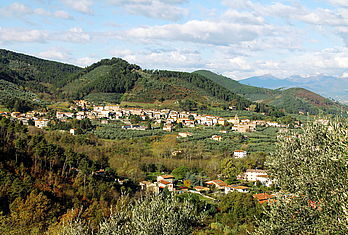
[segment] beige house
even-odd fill
[[[178,138],[183,137],[181,138],[186,138],[193,135],[192,133],[188,132],[179,132],[178,134]]]
[[[210,180],[212,181],[207,181],[206,184],[210,186],[214,186],[218,189],[224,189],[227,185],[226,183],[221,180]]]

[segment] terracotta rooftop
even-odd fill
[[[176,178],[172,175],[163,175],[159,176],[165,179],[172,178]]]
[[[170,184],[172,183],[164,180],[160,180],[159,182],[166,185],[169,184]]]
[[[262,201],[271,199],[275,197],[275,195],[273,195],[265,193],[261,193],[257,194],[254,194],[253,197],[259,201]]]

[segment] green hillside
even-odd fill
[[[105,59],[88,67],[73,77],[71,82],[66,85],[62,90],[64,96],[70,97],[75,99],[79,99],[93,96],[97,93],[99,98],[101,96],[107,97],[110,96],[115,96],[115,94],[120,94],[115,97],[119,97],[126,92],[134,87],[136,81],[139,79],[140,75],[136,71],[140,69],[139,66],[130,64],[122,59],[116,58],[109,59]],[[115,103],[119,100],[114,100]]]
[[[238,109],[244,109],[253,103],[203,76],[198,74],[180,72],[152,70],[142,70],[139,66],[130,64],[122,59],[116,58],[111,59],[106,59],[94,64],[79,72],[72,80],[72,81],[62,88],[62,92],[63,96],[75,99],[86,99],[96,103],[101,102],[154,103],[160,103],[163,108],[180,108],[186,110],[199,110],[217,107],[223,109],[233,105]],[[269,108],[264,105],[258,105],[259,111],[268,112]]]
[[[81,68],[75,66],[47,60],[41,59],[35,57],[6,50],[0,48],[0,104],[12,110],[20,111],[33,109],[44,105],[42,99],[50,100],[54,99],[59,92],[59,87],[64,86],[67,82],[71,80],[75,73],[81,71]]]
[[[312,114],[316,114],[322,112],[333,114],[348,110],[347,106],[332,101],[317,94],[302,88],[292,88],[284,90],[275,90],[250,86],[242,84],[236,81],[221,75],[216,74],[212,72],[204,70],[200,70],[193,73],[195,74],[199,74],[223,86],[231,91],[243,96],[252,101],[271,105],[284,110],[289,113],[308,112]]]
[[[0,48],[0,67],[9,69],[18,73],[24,81],[34,81],[42,83],[47,83],[52,84],[59,87],[65,85],[71,75],[78,72],[82,70],[82,69],[76,66],[42,59],[27,55],[6,50]]]

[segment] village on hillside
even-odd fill
[[[25,113],[15,112],[2,112],[0,115],[2,116],[19,120],[25,125],[32,121],[36,127],[41,128],[47,127],[50,120],[55,119],[65,122],[71,119],[83,120],[84,119],[96,120],[100,119],[103,124],[107,124],[109,120],[122,120],[125,122],[124,129],[139,130],[146,130],[147,127],[139,125],[134,125],[126,120],[135,115],[144,121],[149,120],[155,121],[159,123],[163,123],[163,130],[169,132],[173,131],[174,123],[181,123],[183,127],[193,128],[198,125],[209,126],[213,126],[217,125],[224,126],[228,124],[234,125],[230,130],[243,133],[256,131],[256,126],[265,126],[282,128],[286,128],[289,126],[280,123],[261,120],[240,119],[237,115],[233,118],[228,119],[211,115],[205,115],[183,111],[178,111],[167,109],[160,110],[122,107],[119,105],[108,105],[102,106],[90,105],[86,100],[74,100],[75,106],[70,106],[71,112],[63,112],[57,111],[54,117],[49,117],[48,112],[42,112],[33,111]],[[212,139],[220,140],[218,135]]]

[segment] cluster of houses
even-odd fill
[[[141,120],[151,120],[156,121],[159,123],[164,123],[163,130],[170,132],[174,130],[174,124],[180,123],[185,127],[194,127],[197,125],[212,126],[219,125],[224,126],[228,124],[233,124],[232,130],[239,132],[251,132],[256,130],[256,126],[265,126],[288,127],[275,122],[270,122],[259,120],[254,121],[247,119],[239,119],[237,115],[233,118],[228,119],[211,115],[205,115],[183,111],[181,112],[168,109],[157,110],[155,109],[146,109],[122,107],[118,105],[111,105],[99,106],[89,105],[85,100],[77,100],[74,107],[71,107],[72,111],[70,112],[56,112],[56,116],[55,118],[63,122],[73,118],[80,120],[87,118],[90,119],[101,119],[104,123],[108,123],[108,120],[112,120],[127,119],[133,115],[139,116]],[[30,119],[34,121],[36,127],[43,128],[48,125],[49,121],[45,112],[32,112],[24,113],[14,112],[12,113],[0,113],[0,115],[7,116],[21,120],[26,125]],[[129,125],[124,127],[124,129],[131,129],[142,130],[147,128]],[[217,135],[211,138],[218,141],[222,141],[222,137]],[[92,108],[88,109],[87,110],[87,105]],[[80,108],[76,109],[78,105]],[[38,118],[40,117],[47,117],[45,118]]]
[[[221,180],[214,180],[206,181],[203,186],[195,186],[191,191],[187,187],[177,186],[175,178],[173,175],[162,175],[158,176],[156,182],[145,181],[141,181],[140,184],[142,191],[149,192],[157,194],[161,192],[162,190],[167,189],[168,191],[181,193],[186,191],[189,192],[223,192],[226,194],[233,191],[238,192],[245,193],[249,192],[250,188],[245,186],[239,185],[229,185]],[[265,170],[260,170],[248,169],[247,171],[237,177],[239,180],[243,180],[249,182],[255,182],[259,181],[263,185],[269,187],[273,184],[271,179]]]
[[[47,126],[49,122],[49,119],[47,118],[42,118],[48,115],[47,114],[46,112],[40,112],[32,111],[30,112],[25,113],[15,112],[4,112],[0,113],[0,117],[1,116],[9,118],[14,119],[21,121],[24,125],[29,125],[30,123],[31,120],[35,126],[39,128],[43,128]]]
[[[232,130],[240,132],[250,132],[255,131],[257,125],[264,126],[288,127],[275,122],[268,122],[260,120],[254,121],[247,119],[239,119],[237,115],[233,118],[229,119],[211,115],[204,115],[183,111],[183,112],[167,109],[158,110],[154,109],[145,109],[121,107],[118,105],[107,105],[105,106],[92,106],[93,110],[89,111],[69,112],[57,112],[56,118],[63,121],[68,118],[85,119],[83,118],[96,119],[100,119],[115,120],[126,119],[133,115],[139,116],[141,120],[153,120],[159,123],[164,122],[163,130],[170,132],[174,130],[174,124],[180,123],[185,127],[194,127],[197,125],[212,126],[219,125],[224,126],[230,123],[233,125]],[[130,125],[123,128],[126,129],[136,129],[141,130],[145,128],[141,127],[134,127]],[[220,142],[221,138],[213,138]]]

